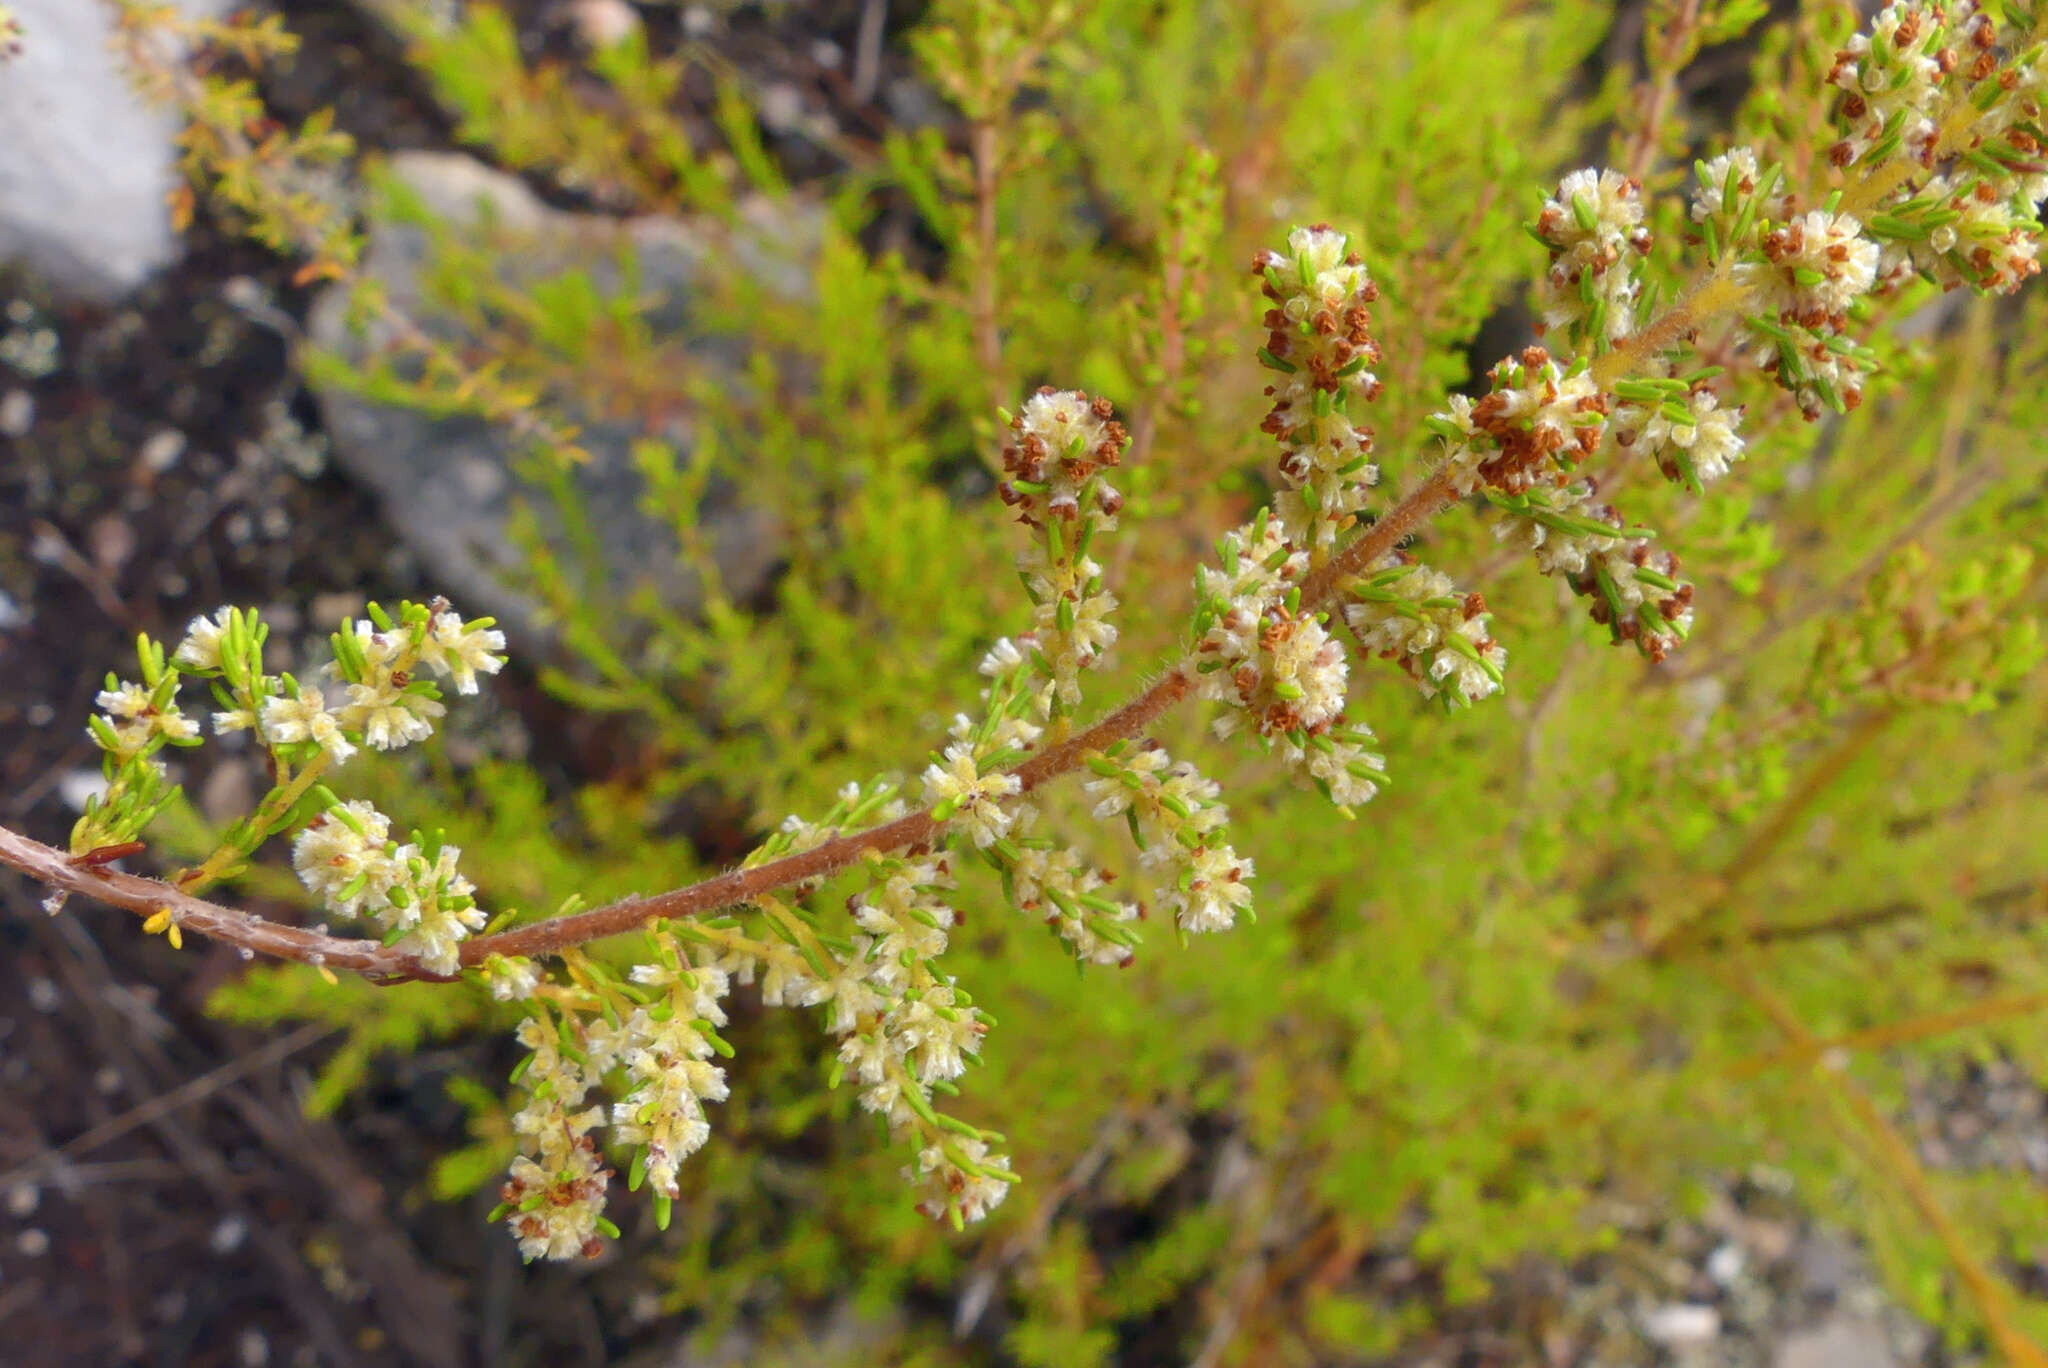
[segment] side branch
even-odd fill
[[[376,941],[342,938],[277,923],[189,895],[164,882],[93,865],[75,863],[66,853],[0,826],[0,863],[17,869],[50,888],[131,910],[146,919],[166,911],[180,928],[269,956],[372,975],[399,974],[413,978],[407,957],[385,949]]]
[[[352,971],[384,981],[437,978],[408,955],[369,940],[344,938],[280,924],[186,894],[161,881],[73,862],[68,854],[0,826],[0,861],[55,889],[121,907],[147,919],[167,910],[179,928],[275,958]],[[826,877],[875,854],[931,843],[940,826],[925,810],[766,864],[734,870],[668,893],[627,899],[593,910],[464,941],[459,952],[464,967],[479,965],[491,956],[546,956],[654,921],[710,914],[795,883]],[[1084,731],[1027,758],[1012,770],[1026,793],[1079,766],[1087,754],[1139,734],[1193,691],[1191,667],[1182,661],[1133,699]],[[1449,475],[1439,470],[1302,585],[1304,607],[1322,607],[1348,579],[1372,564],[1451,501]]]

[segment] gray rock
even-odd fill
[[[1772,1368],[1898,1368],[1898,1361],[1882,1328],[1876,1321],[1860,1317],[1836,1316],[1815,1327],[1794,1333],[1780,1342],[1772,1359]]]
[[[96,0],[10,0],[23,29],[23,52],[0,69],[0,215],[0,260],[22,265],[61,292],[102,302],[117,299],[175,258],[177,249],[165,198],[175,183],[172,114],[148,106],[135,94],[109,45],[108,7]],[[228,8],[229,0],[178,0],[187,14],[215,15]]]
[[[655,335],[683,342],[694,361],[736,373],[739,358],[692,332],[690,303],[693,288],[707,270],[749,270],[787,293],[802,290],[819,223],[810,211],[761,205],[747,226],[730,234],[667,218],[614,219],[560,212],[542,203],[522,182],[458,154],[408,153],[393,157],[389,170],[462,241],[486,245],[503,281],[518,285],[578,269],[608,301],[630,290]],[[552,500],[521,478],[526,442],[502,425],[467,416],[441,416],[369,400],[315,376],[336,464],[381,496],[387,520],[423,563],[435,585],[467,612],[492,612],[527,649],[544,646],[550,634],[543,613],[514,583],[520,556],[507,531],[515,502],[525,503],[557,545],[565,527]],[[584,411],[573,399],[549,399],[548,416],[576,425],[591,457],[570,479],[600,544],[605,591],[620,597],[650,586],[668,608],[686,614],[700,601],[700,589],[678,560],[671,533],[641,511],[642,481],[631,463],[632,444],[650,438],[665,442],[686,462],[693,438],[680,402],[666,416],[631,419]],[[772,519],[714,482],[700,518],[729,593],[746,596],[766,582],[779,546]],[[439,338],[463,343],[467,335],[424,291],[421,275],[431,256],[430,234],[416,226],[389,222],[374,224],[365,269],[384,283],[393,306]],[[356,362],[389,345],[392,330],[373,321],[361,333],[350,328],[346,292],[338,286],[315,305],[308,330],[315,344]],[[632,278],[622,270],[622,254],[633,258]]]
[[[1866,1280],[1857,1252],[1839,1237],[1828,1232],[1815,1230],[1802,1241],[1796,1253],[1796,1273],[1800,1289],[1809,1296],[1831,1299],[1840,1297],[1848,1290]]]

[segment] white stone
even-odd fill
[[[33,427],[35,412],[34,397],[25,389],[12,389],[0,398],[0,437],[18,439],[26,435]]]
[[[108,7],[98,0],[10,0],[23,29],[23,52],[0,73],[0,222],[0,260],[18,261],[55,288],[89,299],[114,300],[169,263],[177,253],[166,200],[176,183],[173,115],[144,105],[107,45],[111,31]],[[228,7],[229,0],[177,0],[186,13],[216,15]]]
[[[625,0],[575,0],[571,13],[578,36],[590,48],[602,50],[615,46],[633,36],[640,28],[639,16]]]
[[[1677,1303],[1662,1305],[1651,1309],[1643,1315],[1642,1326],[1644,1336],[1654,1343],[1672,1348],[1701,1344],[1716,1338],[1720,1332],[1720,1314],[1714,1307],[1700,1304]]]

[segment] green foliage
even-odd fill
[[[1745,467],[1698,500],[1635,471],[1618,498],[1682,552],[1699,584],[1700,626],[1671,664],[1653,671],[1561,611],[1553,585],[1500,558],[1483,520],[1455,510],[1427,532],[1428,556],[1486,595],[1513,662],[1507,700],[1447,715],[1395,671],[1358,663],[1353,705],[1375,727],[1395,782],[1352,822],[1253,750],[1206,746],[1199,718],[1169,716],[1156,735],[1223,783],[1237,846],[1259,860],[1260,921],[1180,948],[1156,932],[1129,973],[1086,972],[973,871],[950,964],[999,1024],[959,1113],[1005,1134],[1027,1182],[975,1240],[924,1222],[846,1094],[821,1092],[815,1035],[789,1012],[742,1017],[715,1141],[681,1171],[683,1219],[658,1246],[667,1309],[699,1316],[707,1340],[739,1316],[795,1343],[809,1310],[850,1292],[871,1309],[956,1291],[989,1250],[1003,1250],[1011,1361],[1094,1364],[1186,1307],[1228,1308],[1240,1363],[1390,1351],[1425,1311],[1379,1305],[1342,1281],[1247,1299],[1247,1261],[1330,1238],[1357,1254],[1406,1229],[1455,1304],[1524,1252],[1569,1258],[1610,1243],[1595,1198],[1661,1199],[1760,1161],[1790,1176],[1802,1203],[1863,1233],[1894,1292],[1960,1337],[1984,1328],[1941,1240],[1868,1150],[1842,1092],[1724,966],[1747,967],[1820,1039],[2046,991],[2040,908],[2042,501],[2048,314],[2039,290],[2016,305],[1970,304],[1962,327],[1906,334],[1867,319],[1883,380],[1861,409],[1810,426],[1766,379],[1739,380],[1752,442]],[[820,815],[845,783],[914,766],[954,712],[973,709],[977,657],[1022,624],[1006,513],[988,492],[992,408],[1047,380],[1110,394],[1138,433],[1117,566],[1126,592],[1119,666],[1092,680],[1087,716],[1123,698],[1178,647],[1192,567],[1267,486],[1253,354],[1258,305],[1225,276],[1288,221],[1354,227],[1380,288],[1382,468],[1411,483],[1435,451],[1420,423],[1465,376],[1478,326],[1544,264],[1518,230],[1616,98],[1578,83],[1609,9],[1591,5],[997,4],[934,4],[915,47],[982,141],[962,151],[931,129],[895,132],[837,191],[801,289],[744,266],[710,281],[693,325],[740,344],[743,370],[666,343],[634,310],[633,264],[506,285],[483,248],[444,234],[433,275],[437,303],[490,337],[504,385],[636,414],[686,393],[698,437],[687,453],[649,436],[633,450],[645,497],[703,590],[696,616],[609,592],[571,482],[542,462],[519,545],[565,651],[547,686],[580,709],[619,714],[641,751],[630,778],[560,796],[516,763],[390,775],[379,802],[437,815],[491,906],[533,909],[683,883],[698,863],[665,832],[686,801],[713,793],[765,834],[786,814]],[[683,61],[623,46],[591,65],[637,112],[624,122],[586,105],[561,70],[526,67],[499,12],[473,5],[457,30],[417,30],[414,58],[476,144],[503,162],[648,206],[727,216],[747,188],[788,192],[729,82],[715,108],[729,151],[701,156],[665,119]],[[479,991],[328,985],[307,970],[262,970],[220,993],[217,1008],[238,1021],[325,1020],[347,1031],[314,1100],[334,1107],[373,1058],[499,1019]],[[1810,144],[1836,7],[1764,29],[1741,129]],[[1971,1249],[2029,1258],[2048,1213],[2025,1173],[1938,1171],[1926,1178]],[[702,505],[716,483],[772,517],[783,556],[766,603],[742,602],[722,585]],[[2048,1023],[2019,1009],[1912,1044],[1929,1071],[1992,1055],[2048,1069]],[[509,1143],[486,1095],[466,1092],[477,1136],[432,1178],[444,1195],[476,1187]],[[908,199],[935,248],[915,261],[864,250],[860,233],[884,195]],[[1093,830],[1072,782],[1040,796],[1092,860],[1129,869],[1121,830]],[[1905,1086],[1891,1059],[1850,1049],[1838,1074],[1898,1118]],[[1149,1213],[1141,1235],[1100,1247],[1087,1220],[1123,1208]],[[1196,1195],[1219,1148],[1249,1175],[1212,1198]],[[1714,42],[1748,28],[1762,6],[1721,5]],[[2017,1325],[2048,1333],[2048,1304],[2026,1301]],[[1649,269],[1678,284],[1670,248]]]
[[[432,984],[409,984],[387,989],[356,977],[326,976],[304,965],[255,969],[215,993],[209,1009],[227,1021],[263,1025],[283,1020],[320,1021],[343,1033],[339,1046],[323,1063],[306,1105],[313,1115],[327,1115],[368,1079],[372,1062],[386,1053],[410,1054],[428,1042],[445,1039],[482,1023],[488,1015],[473,994],[436,991]]]

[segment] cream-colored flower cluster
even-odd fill
[[[1019,568],[1034,604],[1033,645],[1047,677],[1042,703],[1046,714],[1070,709],[1081,701],[1080,672],[1096,665],[1118,637],[1112,616],[1118,603],[1104,586],[1104,570],[1089,554],[1098,533],[1113,530],[1123,499],[1104,474],[1118,465],[1129,438],[1107,400],[1045,387],[1028,398],[1019,414],[1007,417],[1009,437],[1000,453],[1006,478],[1000,487],[1001,497],[1036,535],[1019,557]]]
[[[1298,779],[1315,785],[1346,811],[1374,796],[1385,779],[1384,759],[1373,749],[1371,729],[1344,717],[1350,669],[1341,643],[1329,629],[1327,615],[1299,610],[1299,580],[1307,571],[1307,555],[1288,541],[1278,523],[1263,508],[1250,525],[1226,534],[1219,544],[1219,565],[1198,570],[1195,663],[1201,695],[1232,705],[1212,726],[1219,736],[1231,735],[1248,721],[1253,734],[1289,764]],[[1185,930],[1225,927],[1250,898],[1242,882],[1252,865],[1226,849],[1201,851],[1198,870],[1180,876],[1177,915]]]
[[[1279,754],[1292,766],[1298,777],[1313,785],[1346,814],[1374,798],[1387,781],[1385,757],[1378,750],[1375,736],[1370,728],[1360,723],[1342,725],[1299,741],[1284,737],[1279,744]]]
[[[138,640],[140,682],[109,677],[87,730],[105,755],[106,789],[91,800],[72,835],[79,853],[132,839],[176,792],[157,753],[164,747],[201,744],[201,724],[178,707],[178,691],[187,678],[205,679],[217,706],[210,719],[215,735],[251,730],[270,754],[281,806],[264,808],[230,829],[222,847],[186,883],[196,889],[243,866],[263,841],[288,829],[290,803],[321,770],[349,759],[363,743],[384,749],[424,738],[444,709],[434,685],[412,676],[420,665],[454,679],[463,691],[474,691],[476,674],[501,669],[504,638],[487,620],[465,622],[438,599],[432,605],[402,604],[396,620],[371,604],[371,621],[355,622],[333,638],[337,655],[328,671],[343,681],[350,702],[336,709],[319,686],[264,669],[263,652],[269,629],[256,613],[230,607],[193,619],[173,652],[145,636]],[[400,899],[417,890],[426,898],[419,906],[391,904],[403,926],[392,927],[440,965],[471,916],[458,897],[439,907],[433,892],[442,882],[424,870],[399,888]]]
[[[952,823],[977,846],[985,848],[1007,835],[1015,818],[1015,807],[1004,802],[1021,792],[1021,782],[1013,775],[999,771],[983,773],[971,742],[957,739],[946,747],[942,760],[931,763],[923,773],[924,796],[939,821]]]
[[[1112,876],[1052,837],[1025,835],[998,851],[1007,900],[1025,914],[1042,916],[1048,928],[1063,941],[1078,961],[1119,967],[1132,962],[1138,937],[1127,925],[1138,920],[1142,912],[1136,901],[1116,896]]]
[[[1839,111],[1845,134],[1829,149],[1829,160],[1839,168],[1901,152],[1923,162],[1935,156],[1941,98],[1952,75],[1981,61],[1996,41],[1994,24],[1968,0],[1888,4],[1874,16],[1867,31],[1855,32],[1837,54],[1826,80],[1844,92]],[[1975,80],[1991,74],[1988,66]]]
[[[651,1192],[657,1224],[665,1229],[675,1204],[686,1199],[680,1168],[711,1134],[706,1105],[727,1097],[724,1000],[733,986],[758,984],[764,1004],[819,1008],[833,1042],[833,1085],[850,1078],[865,1109],[882,1116],[915,1158],[905,1175],[918,1186],[924,1210],[960,1222],[979,1218],[1000,1201],[1015,1177],[992,1148],[1001,1138],[941,1113],[935,1105],[978,1055],[989,1022],[939,963],[958,915],[947,901],[955,882],[953,854],[921,848],[900,854],[867,853],[864,887],[846,901],[852,934],[834,933],[799,903],[771,893],[755,903],[762,937],[732,917],[656,923],[653,956],[624,970],[571,951],[572,970],[558,982],[537,976],[529,962],[491,958],[481,968],[496,995],[531,1003],[520,1037],[532,1053],[517,1079],[529,1090],[520,1125],[521,1147],[501,1209],[529,1257],[570,1258],[596,1251],[595,1232],[616,1233],[602,1217],[605,1174],[591,1169],[599,1136],[631,1152],[628,1185]],[[895,819],[906,811],[892,784],[848,785],[823,819],[784,821],[749,864],[811,849],[839,834]],[[614,1097],[610,1107],[584,1107],[586,1097],[601,1086]],[[1003,709],[1016,706],[1024,691],[1008,688],[998,696]],[[564,1181],[546,1185],[535,1176],[558,1171]]]
[[[1974,3],[1940,7],[1896,4],[1884,11],[1871,38],[1856,37],[1837,57],[1831,80],[1846,91],[1840,112],[1851,133],[1832,151],[1835,159],[1875,158],[1885,139],[1871,135],[1895,119],[1922,133],[1917,146],[1909,139],[1906,148],[1931,175],[1872,216],[1871,232],[1884,243],[1883,276],[1893,284],[1917,272],[1946,289],[1962,286],[2008,294],[2038,272],[2041,231],[2037,208],[2048,192],[2048,158],[2044,158],[2044,125],[2048,125],[2048,55],[2042,44],[2002,53],[1995,23]],[[1947,99],[1945,127],[1934,127]],[[1913,40],[1902,50],[1898,37],[1909,31]]]
[[[1095,777],[1085,783],[1097,819],[1124,818],[1139,849],[1141,864],[1158,871],[1161,904],[1184,933],[1203,933],[1231,929],[1239,912],[1250,909],[1253,861],[1238,854],[1225,838],[1228,815],[1217,784],[1186,761],[1175,762],[1159,744],[1120,742],[1086,761]]]
[[[386,942],[412,953],[432,973],[453,974],[459,969],[459,943],[489,920],[474,901],[474,886],[458,869],[460,849],[446,844],[398,843],[390,838],[389,820],[364,800],[333,804],[307,824],[293,841],[293,863],[302,881],[330,913],[346,918],[369,917],[379,924]]]
[[[1613,390],[1617,401],[1612,419],[1612,431],[1617,448],[1650,456],[1666,478],[1699,493],[1705,484],[1718,480],[1744,455],[1745,443],[1738,429],[1744,410],[1724,408],[1710,383],[1716,371],[1704,370],[1687,377],[1667,377],[1617,382]]]
[[[1563,579],[1577,594],[1589,600],[1592,620],[1606,627],[1615,643],[1630,642],[1651,661],[1661,660],[1687,638],[1692,624],[1693,586],[1679,577],[1677,557],[1652,542],[1646,529],[1628,529],[1616,509],[1596,502],[1595,487],[1589,479],[1562,486],[1541,486],[1519,495],[1490,494],[1491,501],[1509,515],[1496,526],[1496,534],[1533,552],[1540,572]]]
[[[602,1216],[610,1175],[591,1133],[606,1120],[603,1106],[583,1105],[600,1072],[563,1047],[568,1028],[542,1013],[520,1021],[517,1040],[531,1052],[513,1079],[527,1090],[527,1104],[514,1115],[512,1124],[522,1152],[512,1161],[510,1175],[500,1191],[502,1214],[526,1258],[566,1259],[595,1256],[601,1248],[600,1233],[616,1235],[618,1230]]]
[[[309,788],[327,801],[294,839],[294,863],[306,885],[332,915],[373,919],[387,943],[407,950],[430,972],[449,975],[459,968],[459,943],[486,922],[458,865],[458,849],[417,836],[405,845],[391,839],[388,821],[365,802],[342,802],[313,783],[326,767],[348,760],[362,743],[385,749],[425,737],[444,710],[433,685],[412,677],[419,665],[456,680],[460,689],[474,692],[476,674],[501,669],[504,638],[487,621],[465,622],[440,599],[430,605],[402,604],[396,619],[371,604],[369,617],[334,635],[335,659],[328,671],[342,681],[351,701],[334,709],[319,686],[265,671],[263,654],[269,628],[255,613],[229,607],[193,619],[173,653],[145,637],[137,644],[143,683],[109,680],[89,731],[107,754],[108,790],[91,804],[72,837],[82,851],[131,837],[171,795],[155,752],[164,745],[197,746],[201,728],[176,707],[177,689],[187,676],[206,680],[218,707],[211,719],[216,735],[249,729],[269,751],[276,787],[251,816],[230,828],[219,848],[183,881],[196,890],[243,867],[265,840],[290,830],[290,813]]]
[[[1460,594],[1447,575],[1425,565],[1401,563],[1373,572],[1351,587],[1343,613],[1365,648],[1397,663],[1415,682],[1425,698],[1441,699],[1446,707],[1470,704],[1498,692],[1504,681],[1506,652],[1493,638],[1484,601],[1478,594]]]
[[[1215,724],[1219,735],[1227,735],[1246,722],[1262,738],[1326,731],[1342,715],[1349,663],[1320,615],[1299,610],[1297,584],[1307,570],[1308,556],[1287,539],[1280,522],[1262,509],[1253,523],[1224,535],[1218,566],[1197,569],[1196,656],[1202,696],[1233,705]]]
[[[657,994],[653,1007],[636,1007],[615,1031],[593,1032],[593,1066],[599,1073],[615,1058],[629,1081],[611,1112],[613,1141],[638,1148],[633,1178],[645,1181],[655,1194],[673,1201],[679,1194],[676,1175],[680,1164],[703,1145],[711,1134],[703,1104],[726,1100],[728,1089],[723,1069],[708,1061],[731,1050],[715,1031],[727,1021],[721,1002],[728,990],[728,976],[717,968],[685,965],[676,961],[637,964],[631,972],[632,982]]]
[[[1449,444],[1445,464],[1457,492],[1468,495],[1484,488],[1521,493],[1556,469],[1571,469],[1597,449],[1606,431],[1611,398],[1600,390],[1582,361],[1564,367],[1543,347],[1533,346],[1497,364],[1489,374],[1490,391],[1475,402],[1463,395],[1452,395],[1448,410],[1432,416],[1427,424]]]
[[[163,745],[194,745],[199,739],[199,724],[181,713],[175,701],[177,675],[171,672],[153,688],[109,675],[104,689],[96,695],[95,704],[106,715],[95,719],[91,734],[108,755],[120,761],[139,758]]]
[[[1645,224],[1640,182],[1614,171],[1588,168],[1567,174],[1539,214],[1532,228],[1551,252],[1551,264],[1537,292],[1544,327],[1562,329],[1579,352],[1599,351],[1633,332],[1642,286],[1633,264],[1650,250],[1653,236]]]
[[[993,1153],[989,1139],[976,1135],[949,1134],[919,1150],[914,1165],[903,1170],[905,1178],[918,1184],[922,1194],[917,1207],[926,1216],[937,1219],[955,1215],[962,1224],[979,1221],[1004,1200],[1016,1178],[1007,1171],[1008,1157]]]
[[[1379,295],[1361,259],[1347,250],[1347,237],[1327,226],[1294,229],[1283,252],[1263,250],[1253,262],[1270,305],[1263,319],[1269,335],[1259,359],[1279,376],[1264,392],[1273,400],[1261,427],[1283,447],[1277,469],[1286,487],[1273,505],[1290,540],[1321,555],[1334,549],[1338,536],[1356,524],[1379,473],[1371,461],[1373,431],[1355,422],[1348,406],[1377,398],[1383,386],[1369,367],[1379,362],[1380,350],[1370,331],[1370,305]]]
[[[420,665],[455,682],[459,693],[474,694],[479,672],[493,674],[503,668],[505,639],[488,619],[465,621],[441,599],[426,607],[407,604],[396,621],[372,604],[372,618],[354,621],[330,638],[335,655],[325,672],[339,683],[347,701],[333,708],[322,690],[286,675],[269,677],[261,670],[261,649],[266,630],[253,617],[230,607],[192,621],[173,659],[187,673],[215,678],[221,709],[212,716],[216,734],[251,728],[271,747],[310,743],[338,764],[353,755],[359,743],[384,751],[427,739],[446,710],[435,687],[416,676]]]
[[[1132,958],[1138,937],[1126,924],[1138,918],[1137,903],[1111,895],[1112,876],[1055,839],[1033,833],[1041,814],[1034,805],[1015,797],[1022,784],[1011,775],[990,776],[989,785],[1004,792],[999,815],[984,823],[962,822],[954,793],[968,790],[961,751],[979,768],[1015,764],[1037,744],[1043,730],[1032,718],[1038,711],[1039,691],[1033,687],[1034,666],[1019,643],[1003,638],[984,657],[980,670],[991,682],[983,692],[984,716],[978,721],[959,715],[951,729],[950,774],[927,772],[926,798],[936,799],[935,816],[951,821],[1001,876],[1009,904],[1042,920],[1081,962],[1124,965]]]

